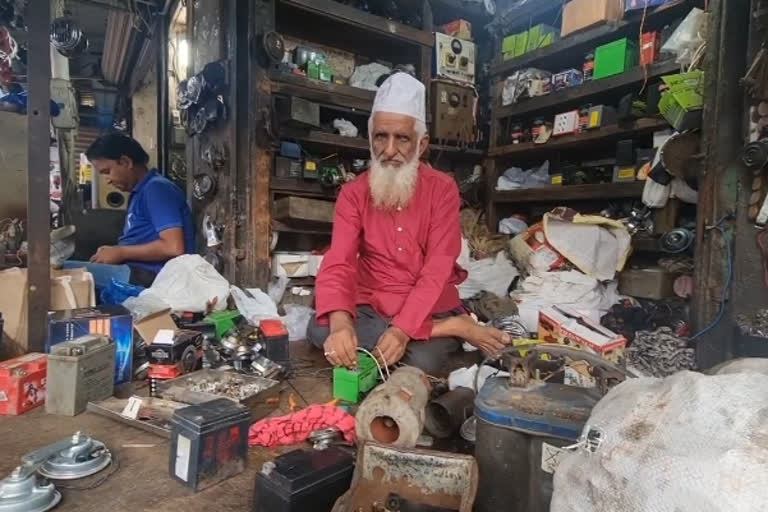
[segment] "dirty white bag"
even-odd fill
[[[480,260],[471,260],[463,265],[468,274],[467,279],[458,286],[460,298],[464,299],[469,298],[483,291],[488,291],[500,297],[506,296],[510,285],[519,272],[506,256],[505,252],[501,251],[493,258],[487,258]]]
[[[555,472],[551,512],[589,512],[602,511],[641,512],[763,512],[768,502],[768,423],[765,418],[768,407],[768,375],[753,371],[708,376],[692,372],[684,371],[664,379],[649,378],[631,379],[611,390],[595,407],[582,433],[581,446],[576,452],[566,455]]]
[[[393,71],[389,67],[377,62],[372,62],[372,63],[359,66],[355,69],[349,80],[351,86],[372,91],[376,91],[379,89],[376,85],[377,80],[383,75],[387,75]]]
[[[251,326],[258,326],[261,320],[268,319],[278,319],[279,317],[276,304],[268,294],[257,288],[249,289],[245,291],[236,286],[231,285],[231,294],[239,311]]]
[[[214,267],[199,255],[182,255],[167,262],[158,274],[151,287],[143,291],[139,296],[139,300],[131,302],[135,305],[140,304],[157,306],[165,305],[158,310],[169,308],[174,311],[205,312],[210,304],[214,303],[212,310],[219,311],[226,309],[229,293],[229,282],[218,273]]]
[[[670,194],[670,186],[660,184],[649,178],[645,182],[645,183],[642,195],[642,201],[644,205],[650,208],[663,208],[667,204]]]
[[[296,341],[306,339],[308,326],[310,320],[315,311],[311,308],[306,306],[295,304],[285,304],[284,308],[287,315],[281,319],[289,333],[289,341]]]

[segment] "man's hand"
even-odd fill
[[[90,262],[94,263],[109,264],[121,264],[125,259],[123,256],[120,246],[102,246],[97,251],[90,259]]]
[[[379,339],[373,353],[382,365],[391,366],[400,361],[405,353],[407,345],[410,340],[409,336],[397,327],[392,326],[385,331]]]
[[[465,338],[467,342],[481,350],[487,355],[491,356],[495,356],[511,343],[511,337],[502,331],[491,327],[475,325]]]
[[[358,340],[354,327],[344,327],[330,333],[323,346],[326,359],[334,366],[344,366],[350,368],[357,366],[357,352]]]

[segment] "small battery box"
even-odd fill
[[[175,411],[171,419],[171,441],[169,463],[170,476],[196,492],[205,489],[244,471],[247,463],[248,433],[251,417],[249,409],[225,398],[220,398],[200,404],[182,408]]]
[[[366,354],[358,354],[358,364],[356,370],[351,370],[344,367],[335,367],[333,371],[333,397],[346,402],[357,403],[362,395],[375,387],[378,381],[379,376],[376,363],[371,357]]]
[[[116,347],[107,336],[90,335],[55,345],[51,349],[47,366],[47,384],[46,413],[73,416],[85,411],[89,401],[99,401],[112,396],[114,384],[114,366]]]
[[[0,363],[0,415],[19,415],[44,404],[46,392],[47,355],[39,353],[31,353]]]
[[[262,320],[259,325],[259,330],[264,342],[265,350],[265,356],[272,361],[283,362],[290,360],[289,351],[289,334],[283,323],[279,320]]]
[[[354,465],[353,456],[338,447],[330,447],[324,450],[296,450],[278,457],[272,462],[266,463],[256,477],[253,512],[330,512],[338,498],[350,488]]]

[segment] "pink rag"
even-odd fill
[[[265,419],[253,424],[249,430],[249,446],[262,446],[270,448],[279,445],[288,445],[306,441],[312,431],[334,426],[340,429],[345,440],[349,442],[355,442],[355,418],[341,408],[328,405],[312,405],[302,410],[285,416]]]

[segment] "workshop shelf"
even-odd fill
[[[489,157],[517,156],[524,154],[529,154],[581,147],[585,147],[589,144],[599,144],[613,138],[624,138],[648,132],[669,128],[668,122],[660,118],[644,118],[625,125],[611,125],[576,134],[553,137],[546,143],[540,144],[529,142],[499,146],[489,150]]]
[[[511,203],[560,202],[599,199],[641,198],[645,182],[638,181],[636,182],[562,186],[551,186],[536,188],[528,188],[515,190],[495,191],[492,200],[497,203]]]

